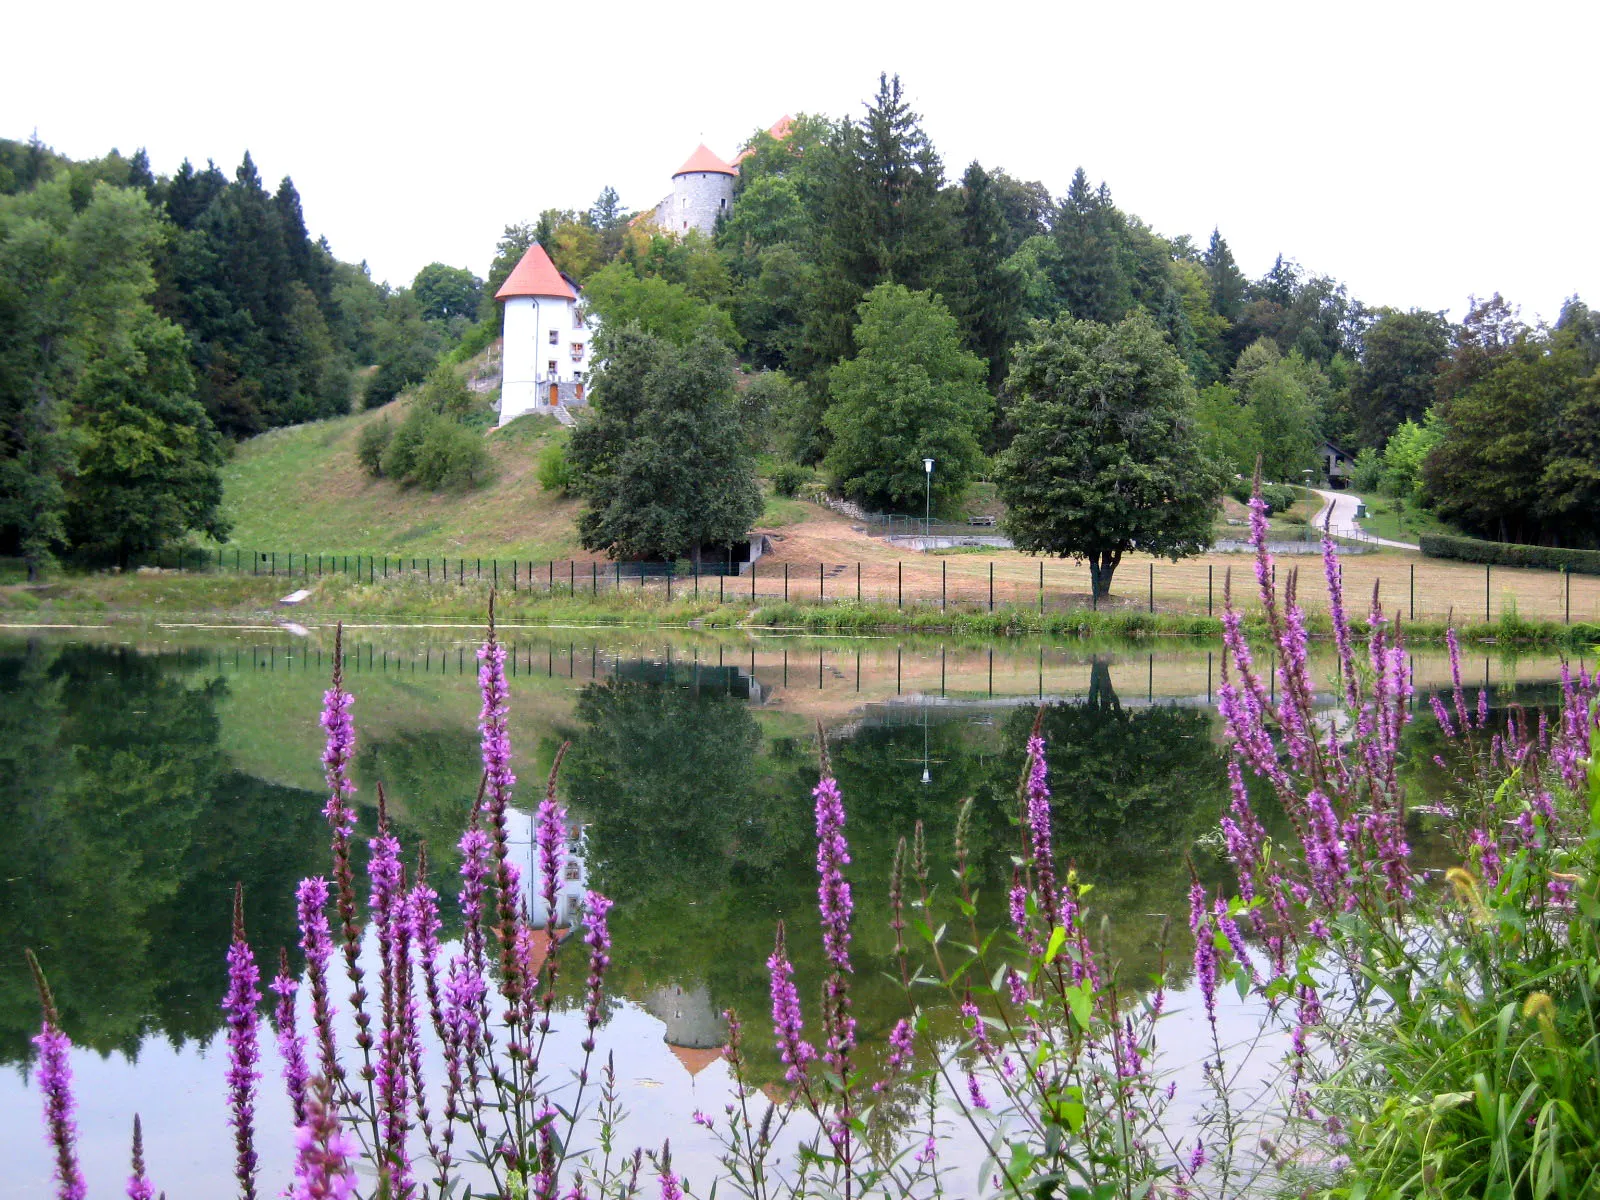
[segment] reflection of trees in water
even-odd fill
[[[0,835],[10,850],[0,906],[0,945],[35,947],[52,981],[68,1032],[79,1044],[134,1052],[142,1035],[157,1029],[176,1039],[207,1036],[218,1028],[233,881],[244,882],[252,937],[264,951],[294,941],[292,894],[297,878],[320,867],[326,844],[319,797],[234,773],[218,745],[220,680],[193,687],[171,670],[178,660],[101,648],[30,646],[23,654],[0,659],[0,772],[10,781],[0,796]],[[0,973],[0,1061],[30,1056],[27,1040],[38,1026],[37,996],[18,962]]]
[[[801,995],[815,995],[824,975],[816,923],[811,790],[818,771],[811,739],[763,738],[749,708],[739,700],[686,686],[687,677],[655,680],[619,678],[585,688],[564,776],[570,801],[590,820],[590,866],[597,885],[620,900],[613,916],[620,965],[634,994],[667,982],[707,984],[718,1009],[732,1007],[759,1022],[768,1007],[765,963],[777,919],[787,921]],[[1206,712],[1172,707],[1122,709],[1103,662],[1093,665],[1088,703],[1050,705],[1045,716],[1060,849],[1097,885],[1092,905],[1113,919],[1113,950],[1139,971],[1154,968],[1149,912],[1172,911],[1181,930],[1187,884],[1183,853],[1215,819],[1225,788],[1223,762]],[[982,877],[982,927],[1005,921],[1004,897],[1018,835],[1011,816],[1034,709],[1020,707],[996,725],[956,720],[865,725],[830,745],[833,766],[846,800],[857,920],[852,944],[858,1017],[864,1042],[883,1036],[904,1007],[896,984],[887,895],[894,844],[923,819],[938,888],[948,898],[954,828],[961,801],[975,797],[970,843]],[[764,1038],[753,1037],[749,1048],[757,1072],[778,1073]],[[925,735],[932,779],[921,783]]]

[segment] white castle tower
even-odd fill
[[[728,212],[732,205],[737,168],[724,161],[702,143],[673,176],[673,192],[657,205],[653,218],[657,226],[680,237],[692,229],[710,237],[714,231],[717,219]]]
[[[503,342],[500,426],[526,413],[538,411],[549,413],[554,406],[585,404],[585,386],[592,359],[594,329],[583,310],[576,283],[561,273],[538,243],[531,246],[495,295],[503,305]]]

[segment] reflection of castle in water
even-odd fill
[[[708,986],[703,983],[692,983],[687,988],[676,984],[662,985],[651,990],[643,999],[642,1006],[665,1025],[663,1040],[692,1077],[722,1058],[727,1038],[726,1022],[715,1007]]]
[[[586,826],[575,821],[569,825],[553,921],[542,893],[541,876],[536,845],[532,836],[533,820],[528,812],[512,808],[508,813],[508,838],[516,857],[522,859],[523,883],[529,922],[536,929],[570,930],[581,921],[588,882]]]

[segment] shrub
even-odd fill
[[[395,432],[380,460],[381,474],[404,485],[417,485],[433,490],[464,490],[485,483],[492,476],[492,462],[481,435],[448,418],[438,415],[419,402]]]
[[[772,480],[775,492],[781,496],[794,497],[804,485],[813,479],[815,473],[810,469],[794,463],[785,462],[780,464],[772,473]]]
[[[420,444],[408,481],[433,490],[463,491],[482,485],[492,477],[493,465],[482,435],[452,421],[434,420]]]
[[[1600,575],[1600,551],[1547,547],[1495,542],[1456,536],[1426,535],[1419,540],[1423,556],[1484,564],[1557,570],[1564,569],[1577,574]]]
[[[361,430],[357,442],[356,455],[361,466],[370,476],[377,478],[383,475],[382,460],[394,436],[394,427],[387,417],[369,423]]]
[[[552,493],[564,494],[570,491],[572,486],[572,471],[567,459],[564,445],[556,442],[543,447],[538,457],[536,473],[539,484],[545,490]]]
[[[1351,467],[1350,482],[1352,488],[1359,492],[1370,492],[1379,488],[1385,467],[1382,458],[1373,447],[1364,447],[1357,455]]]

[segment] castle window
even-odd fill
[[[727,202],[726,198],[720,198],[719,201],[719,208],[724,209],[726,208]]]
[[[548,335],[548,340],[551,345],[557,345],[559,337],[558,331],[555,330],[551,330]]]
[[[558,369],[558,365],[556,360],[551,360],[547,363],[549,375],[555,375]]]
[[[583,343],[579,342],[573,342],[570,347],[571,357],[574,361],[581,360],[584,349]]]

